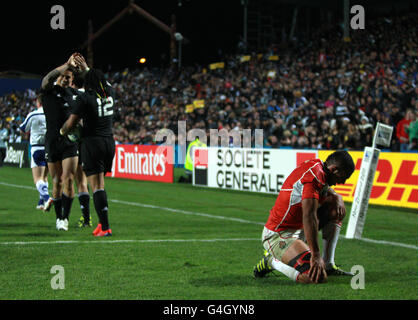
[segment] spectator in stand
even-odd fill
[[[412,119],[410,124],[409,125],[406,129],[407,132],[409,136],[409,141],[408,150],[418,150],[418,119],[417,115],[418,111],[416,109],[414,114],[413,112],[413,114]]]
[[[405,115],[405,117],[401,120],[399,122],[396,127],[396,135],[400,142],[400,147],[401,151],[407,151],[410,140],[409,142],[409,135],[407,130],[412,121],[415,120],[415,114],[413,110],[411,109],[407,109]]]

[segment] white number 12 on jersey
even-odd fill
[[[98,116],[100,117],[113,115],[113,106],[114,102],[112,97],[108,97],[104,99],[100,99],[98,97],[96,100],[98,104]]]

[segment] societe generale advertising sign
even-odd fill
[[[319,158],[324,161],[333,151],[270,149],[222,148],[195,148],[193,185],[236,190],[257,192],[277,194],[286,178],[296,166],[305,161],[314,158]],[[389,153],[381,152],[379,158],[370,198],[369,203],[374,204],[413,208],[418,208],[418,153]],[[363,155],[363,151],[349,151],[355,163],[355,171],[345,184],[340,184],[333,187],[336,192],[343,196],[344,201],[352,202],[355,194],[355,188],[359,175]]]
[[[174,154],[173,147],[169,146],[143,145],[130,145],[120,144],[115,146],[115,156],[113,161],[112,172],[105,175],[108,177],[125,178],[139,180],[173,183],[174,177]]]
[[[285,179],[297,165],[309,159],[317,157],[317,151],[310,151],[300,150],[296,152],[294,150],[274,149],[240,148],[233,148],[211,147],[209,148],[196,148],[194,151],[194,167],[193,184],[201,186],[246,191],[268,193],[278,193]]]

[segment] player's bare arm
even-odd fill
[[[43,78],[42,82],[41,87],[46,90],[50,89],[53,87],[54,83],[61,74],[68,70],[72,70],[74,67],[74,61],[73,54],[68,60],[67,62],[51,71]]]
[[[325,264],[321,256],[320,249],[318,241],[318,227],[319,223],[317,217],[318,201],[317,199],[310,198],[302,200],[303,220],[304,231],[307,242],[309,247],[311,251],[311,257],[309,275],[311,279],[315,284],[326,279],[326,273]]]
[[[80,118],[79,116],[75,114],[71,114],[62,127],[61,126],[60,133],[62,135],[66,135],[69,131],[75,127],[78,122],[79,122]]]

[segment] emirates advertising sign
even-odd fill
[[[169,146],[145,145],[130,145],[121,144],[116,145],[115,156],[113,162],[112,172],[107,174],[106,176],[111,177],[160,182],[173,183],[174,177],[174,154],[173,147]]]

